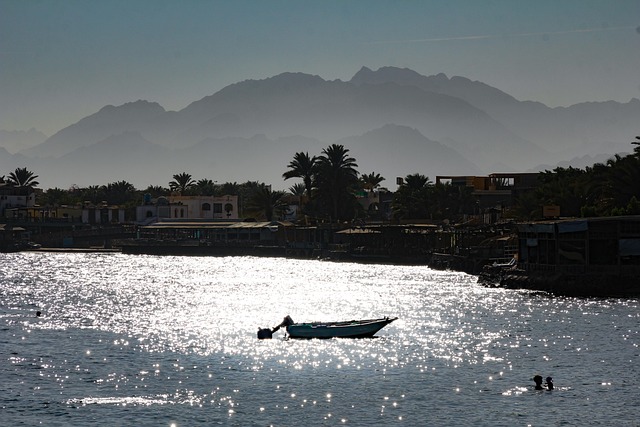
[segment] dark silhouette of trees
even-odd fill
[[[427,208],[429,201],[429,188],[432,184],[428,177],[422,174],[414,173],[406,176],[396,192],[392,205],[393,213],[394,217],[400,219],[412,219],[427,218],[428,212]]]
[[[115,182],[106,185],[101,188],[105,201],[110,205],[127,205],[132,206],[139,202],[137,190],[135,188],[132,184],[124,180]]]
[[[289,170],[282,174],[285,180],[296,177],[302,179],[307,193],[307,197],[311,199],[311,193],[318,160],[316,156],[310,157],[308,153],[296,152],[293,159],[288,166]]]
[[[80,202],[79,198],[74,197],[73,193],[67,190],[62,189],[55,187],[57,188],[51,188],[42,193],[38,198],[38,203],[42,206],[46,206],[51,207],[65,205],[73,205]]]
[[[37,187],[40,183],[35,179],[39,177],[25,167],[23,168],[16,168],[15,171],[10,173],[8,177],[8,181],[13,184],[20,187]]]
[[[272,191],[270,186],[263,183],[252,189],[252,191],[247,201],[245,208],[249,213],[255,214],[255,217],[263,218],[270,222],[275,219],[282,219],[287,210],[288,206],[284,198],[286,192],[280,191]]]
[[[562,216],[580,216],[582,207],[586,205],[588,201],[588,184],[589,179],[586,171],[581,169],[572,167],[564,168],[559,167],[552,171],[546,171],[539,174],[539,186],[537,190],[538,198],[541,208],[545,205],[560,205]]]
[[[317,203],[316,208],[321,214],[327,215],[333,220],[353,219],[357,212],[357,203],[354,192],[358,184],[358,173],[356,160],[349,156],[349,150],[342,145],[333,144],[323,150],[321,155],[318,159],[316,178],[317,193],[316,198]]]
[[[381,182],[386,179],[378,173],[372,172],[368,174],[362,174],[360,177],[360,183],[364,189],[370,192],[380,187]]]
[[[143,195],[144,194],[148,194],[153,198],[155,198],[163,196],[168,196],[170,192],[171,191],[167,188],[161,186],[153,185],[149,185],[146,189],[142,190]]]
[[[464,214],[472,214],[476,213],[476,201],[472,194],[473,189],[471,187],[454,185],[447,183],[440,183],[428,186],[428,200],[427,209],[429,218],[438,220],[447,219],[456,221],[463,217]]]
[[[560,215],[580,217],[640,214],[640,135],[632,143],[633,153],[625,156],[616,155],[604,163],[597,163],[587,168],[561,167],[539,173],[537,188],[521,192],[508,213],[514,220],[531,220],[542,218],[542,207],[546,205],[560,205]],[[357,162],[343,145],[333,144],[322,150],[318,157],[297,151],[284,174],[283,179],[298,178],[303,180],[289,188],[292,195],[302,198],[303,192],[307,199],[303,212],[311,217],[336,221],[343,221],[361,217],[364,213],[356,197],[357,192],[378,190],[384,178],[375,172],[359,175]],[[112,205],[120,205],[129,209],[142,202],[142,194],[149,194],[154,198],[167,195],[171,191],[187,194],[214,195],[238,195],[239,216],[244,217],[244,209],[265,218],[281,217],[284,192],[274,191],[266,184],[253,181],[243,183],[229,182],[219,185],[209,179],[194,180],[190,174],[185,172],[174,175],[168,188],[151,185],[141,192],[125,180],[82,188],[75,186],[67,190],[54,188],[38,193],[36,202],[43,206],[90,204],[97,205],[103,202]],[[470,187],[447,184],[433,184],[426,175],[415,173],[406,176],[394,195],[392,206],[394,218],[407,220],[414,219],[450,220],[455,221],[465,214],[480,213],[478,204]],[[36,175],[25,167],[16,169],[7,176],[0,177],[0,181],[22,187],[34,187],[39,185]]]
[[[308,153],[296,152],[293,159],[288,166],[289,170],[282,174],[285,180],[292,178],[301,178],[303,182],[302,184],[305,190],[306,198],[301,194],[298,195],[300,199],[300,207],[302,212],[307,212],[308,210],[307,204],[312,199],[312,192],[314,185],[315,176],[317,169],[317,157],[315,156],[310,157]]]
[[[303,183],[297,183],[292,186],[289,189],[290,194],[297,197],[301,197],[305,195],[306,193],[306,189]]]
[[[216,184],[213,180],[209,179],[199,179],[195,184],[193,188],[198,195],[207,196],[213,196],[217,193],[218,188]]]
[[[510,213],[514,218],[524,220],[534,220],[540,218],[542,215],[542,209],[538,198],[535,191],[530,191],[521,194],[515,201],[515,204],[510,208]]]
[[[181,195],[183,195],[197,183],[192,179],[192,175],[184,172],[177,174],[173,175],[173,181],[169,182],[169,186],[172,191],[177,191]]]
[[[561,216],[573,217],[584,217],[638,214],[638,201],[640,197],[640,142],[634,142],[634,152],[624,157],[617,154],[605,163],[598,163],[584,169],[569,167],[565,168],[559,167],[551,171],[540,172],[538,179],[538,185],[533,194],[521,194],[513,211],[515,219],[537,219],[542,217],[542,207],[546,205],[559,205]]]
[[[356,200],[355,192],[360,185],[358,178],[357,164],[355,159],[349,156],[349,150],[342,145],[334,144],[324,149],[319,157],[311,157],[308,153],[298,152],[288,166],[289,170],[282,175],[285,180],[296,177],[302,178],[308,202],[302,211],[313,216],[328,219],[332,221],[349,220],[361,214],[362,209]]]

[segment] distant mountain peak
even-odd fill
[[[156,102],[152,102],[144,100],[138,100],[136,101],[130,102],[117,106],[111,105],[107,105],[103,107],[99,110],[97,114],[109,112],[116,112],[114,111],[122,112],[143,111],[154,112],[157,114],[165,113],[165,109],[161,105]]]
[[[440,73],[434,76],[426,77],[408,68],[402,68],[389,66],[381,67],[375,71],[363,66],[352,78],[349,82],[357,85],[364,84],[377,84],[390,82],[403,83],[408,83],[424,81],[424,79],[431,80],[437,82],[445,82],[450,81],[446,74]]]
[[[17,130],[7,131],[9,130],[0,130],[0,146],[7,149],[10,152],[15,153],[21,150],[35,146],[44,142],[47,138],[47,136],[34,128],[32,128],[27,131]]]
[[[370,131],[364,134],[363,136],[378,135],[390,135],[399,136],[401,133],[404,137],[421,138],[428,139],[421,132],[415,128],[408,126],[404,125],[390,124],[386,124],[381,127]]]
[[[166,175],[182,170],[201,176],[212,176],[219,180],[272,179],[277,183],[290,157],[301,150],[317,154],[326,143],[341,141],[353,152],[363,170],[375,170],[389,177],[417,172],[427,174],[474,174],[495,172],[498,164],[500,170],[522,171],[536,164],[545,164],[559,159],[629,148],[629,139],[637,134],[640,100],[633,98],[627,105],[611,102],[587,103],[554,110],[538,103],[520,101],[497,89],[478,81],[442,73],[426,77],[410,69],[389,66],[373,70],[363,65],[350,81],[324,80],[320,76],[298,72],[286,72],[258,80],[247,80],[230,85],[177,111],[167,111],[157,103],[141,99],[116,106],[109,105],[61,130],[43,142],[14,154],[17,139],[30,133],[0,133],[0,166],[0,170],[12,170],[16,164],[27,166],[43,176],[60,177],[49,185],[66,186],[79,178],[113,180],[114,165],[143,181],[167,179]]]
[[[291,87],[308,86],[321,84],[327,82],[319,76],[300,72],[283,72],[283,73],[270,77],[262,79],[249,79],[227,86],[217,93],[233,92],[239,89],[245,89],[243,88],[253,89],[257,87]],[[208,97],[202,99],[210,98]]]

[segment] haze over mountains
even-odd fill
[[[387,67],[374,71],[364,67],[349,81],[327,81],[317,76],[299,73],[285,73],[262,80],[250,80],[234,84],[192,103],[180,111],[167,111],[157,103],[141,100],[118,106],[107,106],[41,141],[33,130],[25,143],[23,133],[0,132],[0,176],[24,165],[39,175],[40,186],[67,188],[73,184],[84,186],[127,180],[140,189],[150,185],[167,185],[175,173],[188,172],[196,179],[207,178],[220,182],[255,180],[271,184],[277,189],[289,188],[295,181],[283,181],[281,176],[295,152],[304,151],[316,156],[328,145],[336,142],[345,145],[356,160],[362,173],[376,172],[387,178],[382,184],[395,190],[395,178],[421,172],[433,179],[438,175],[473,175],[497,172],[521,172],[571,164],[579,166],[605,160],[617,152],[631,152],[630,140],[638,131],[640,120],[640,100],[634,99],[627,103],[609,102],[577,104],[570,107],[550,108],[540,103],[518,100],[496,88],[463,77],[423,76],[411,70]],[[18,146],[27,147],[13,155]]]

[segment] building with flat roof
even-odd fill
[[[152,200],[150,196],[146,195],[143,204],[136,208],[136,222],[139,224],[147,224],[166,219],[198,220],[202,219],[207,220],[238,220],[238,195],[227,195],[218,197],[214,196],[184,196],[174,195],[167,197],[162,197]]]
[[[436,176],[436,184],[443,184],[447,183],[453,186],[462,186],[472,188],[472,195],[477,198],[480,209],[503,208],[512,206],[520,194],[534,190],[537,185],[537,181],[539,173],[494,173],[487,176]]]

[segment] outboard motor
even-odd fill
[[[295,323],[291,317],[287,315],[283,320],[282,323],[272,329],[266,328],[261,328],[258,330],[257,337],[259,339],[272,339],[272,335],[276,332],[282,327],[286,327]]]
[[[257,337],[259,339],[272,339],[272,337],[273,333],[271,329],[267,328],[262,328],[258,330]]]

